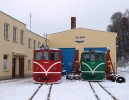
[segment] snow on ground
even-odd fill
[[[103,88],[101,88],[99,84],[95,82],[91,82],[91,84],[94,89],[94,90],[98,96],[99,99],[100,97],[100,100],[105,100],[105,98],[108,100],[113,100],[113,98],[108,94],[107,93]]]
[[[65,80],[65,79],[60,83],[62,84],[59,84],[53,85],[52,90],[51,100],[96,100],[96,97],[94,95],[93,91],[92,91],[88,82],[81,81],[75,80],[76,81]]]
[[[50,85],[42,85],[42,86],[32,100],[47,100],[48,93]]]
[[[75,81],[66,80],[63,76],[61,83],[57,84],[54,84],[52,87],[50,98],[50,100],[96,100],[95,94],[93,92],[88,82],[86,81],[73,80]],[[36,84],[34,83],[32,78],[23,78],[25,79],[20,79],[6,80],[0,81],[0,100],[29,100],[35,91],[40,85],[41,84]],[[102,82],[99,83],[104,86],[106,90],[108,90],[114,96],[119,100],[129,100],[129,67],[125,70],[124,68],[120,68],[118,69],[118,73],[126,78],[126,82],[124,83],[118,83],[112,82],[108,80],[105,80]],[[33,99],[34,100],[47,100],[47,97],[50,85],[42,85],[42,86],[36,95]],[[100,88],[99,90],[99,86],[94,82],[94,84],[92,81],[92,85],[97,92],[96,92],[101,100],[111,100],[111,98]]]
[[[33,82],[32,78],[26,78],[24,79],[18,79],[10,80],[0,81],[0,100],[29,100],[30,96],[32,95],[39,85],[40,84],[33,84]]]
[[[110,92],[119,100],[129,100],[129,67],[125,68],[118,68],[118,74],[124,76],[126,80],[126,82],[124,83],[117,83],[109,81],[105,81],[101,83],[106,89]]]

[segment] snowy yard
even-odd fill
[[[100,88],[99,84],[96,82],[91,82],[75,80],[74,81],[66,80],[65,81],[65,77],[63,77],[61,83],[52,85],[51,93],[50,96],[50,100],[97,100],[95,94],[91,88],[90,83],[94,89],[94,90],[96,93],[96,94],[100,100],[113,100],[113,98],[104,91],[104,89]],[[32,78],[27,78],[23,79],[17,79],[0,81],[0,100],[29,100],[40,85],[41,84],[36,84],[34,83]],[[116,99],[121,100],[129,100],[129,66],[126,70],[124,69],[118,69],[118,73],[126,78],[126,82],[124,83],[117,83],[106,80],[102,82],[99,82],[104,88],[113,95]],[[51,85],[42,85],[41,87],[32,100],[47,100],[48,94],[49,89]]]

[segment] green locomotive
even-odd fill
[[[106,55],[104,51],[96,51],[91,50],[83,52],[82,51],[81,58],[81,78],[85,80],[92,81],[99,81],[103,80],[106,76],[105,69],[106,71]]]

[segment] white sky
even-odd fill
[[[49,34],[52,33],[68,30],[70,30],[71,26],[71,16],[75,16],[77,21],[77,28],[82,27],[80,28],[85,28],[99,30],[106,31],[107,26],[111,23],[110,18],[112,15],[114,13],[119,11],[123,13],[127,9],[129,8],[129,0],[0,0],[0,10],[17,19],[22,22],[26,24],[27,28],[30,29],[30,12],[31,14],[31,30],[36,33],[40,35],[42,35],[45,33]]]

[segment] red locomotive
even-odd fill
[[[62,57],[61,50],[57,49],[55,49],[49,48],[51,49],[39,48],[41,49],[34,50],[34,57],[33,61],[34,59],[33,70],[33,78],[36,83],[59,83],[61,79],[62,73],[61,74],[62,68],[62,62],[61,64]]]

